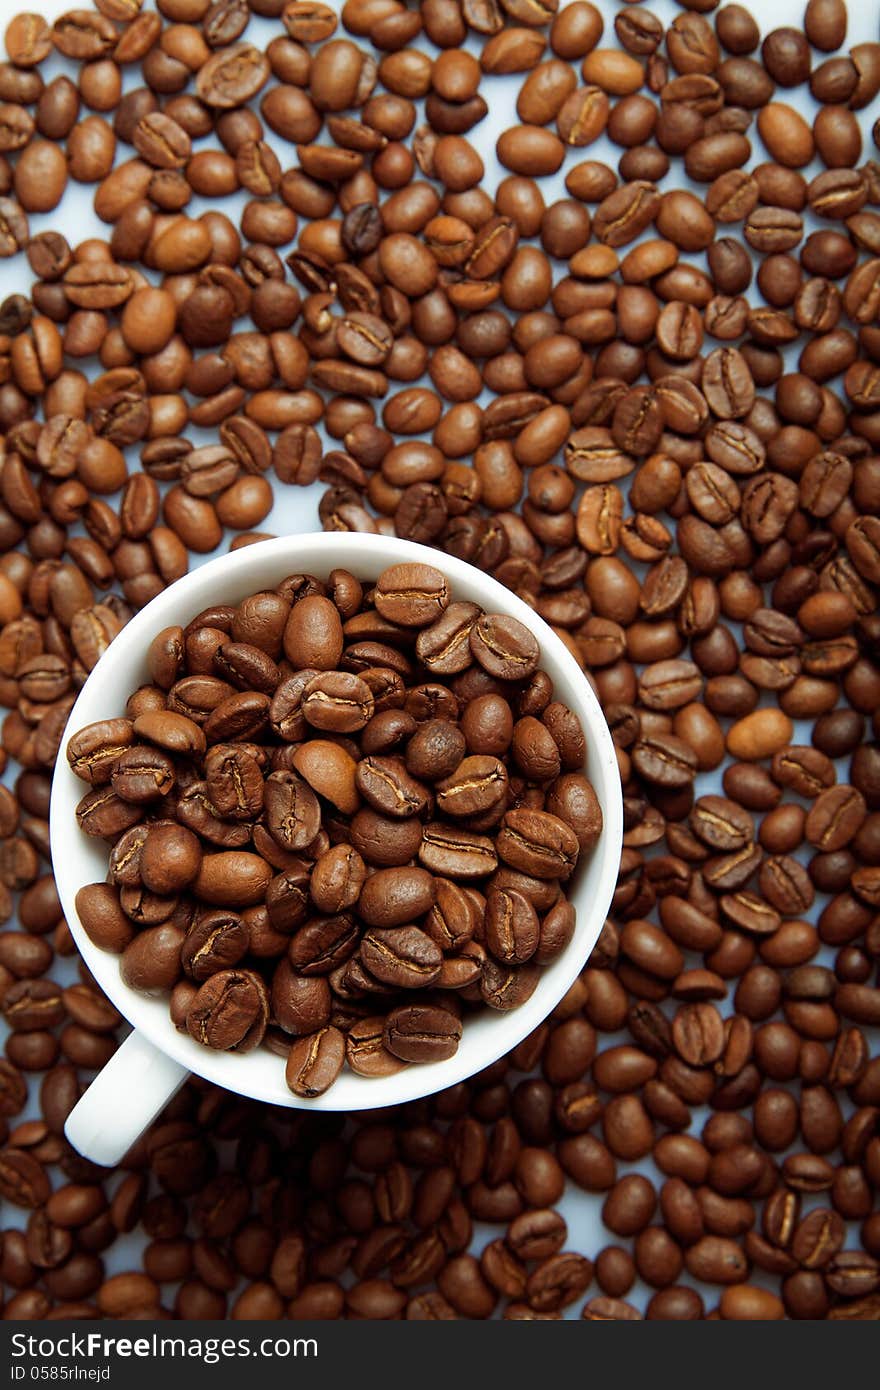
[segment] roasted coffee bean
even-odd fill
[[[249,940],[248,930],[243,918],[234,913],[214,912],[205,915],[188,931],[181,950],[182,965],[187,974],[197,981],[203,981],[220,970],[230,969],[239,963],[248,950]]]
[[[349,845],[340,844],[330,849],[317,860],[311,874],[309,886],[310,896],[319,910],[330,913],[341,912],[357,903],[366,875],[366,868],[360,854]]]
[[[310,1098],[323,1094],[332,1084],[341,1070],[345,1057],[345,1037],[339,1030],[328,1026],[317,1033],[299,1039],[291,1048],[286,1065],[286,1080],[291,1091],[298,1096]]]
[[[419,658],[429,670],[439,676],[455,675],[466,669],[471,660],[469,641],[470,633],[479,611],[476,605],[454,601],[449,603],[442,615],[420,630],[415,647]]]
[[[550,878],[568,878],[574,870],[579,851],[578,839],[568,825],[557,817],[544,812],[527,810],[516,810],[505,813],[498,839],[499,854],[513,868],[541,879]]]
[[[488,811],[507,796],[508,777],[505,767],[498,759],[483,755],[464,757],[451,774],[436,783],[436,803],[438,810],[449,816],[473,816]]]
[[[349,1067],[359,1076],[370,1077],[389,1076],[402,1069],[407,1063],[386,1048],[384,1038],[385,1016],[377,1016],[356,1020],[346,1034],[346,1060]]]
[[[442,961],[440,950],[427,935],[415,927],[401,927],[393,930],[373,928],[366,932],[360,941],[359,954],[362,963],[372,976],[384,984],[400,989],[427,987],[437,979]]]
[[[132,745],[135,736],[131,721],[124,719],[113,719],[99,722],[79,731],[69,740],[66,751],[69,764],[75,773],[93,785],[101,785],[110,781],[114,766],[124,751]]]
[[[374,709],[374,699],[369,687],[355,675],[345,672],[330,672],[314,677],[303,689],[301,705],[303,715],[312,727],[339,733],[352,733],[364,727],[371,717]]]
[[[263,791],[266,825],[272,837],[283,850],[293,852],[305,848],[314,841],[320,827],[321,820],[319,803],[310,786],[291,772],[273,772],[266,778]]]
[[[449,603],[449,589],[446,579],[440,571],[429,566],[399,565],[385,570],[376,585],[374,599],[378,612],[390,621],[406,626],[425,627],[439,617]]]
[[[439,1061],[454,1055],[461,1037],[461,1022],[453,1015],[435,1006],[415,1004],[394,1009],[386,1019],[383,1037],[385,1045],[392,1054],[404,1061]]]
[[[428,805],[429,794],[426,787],[409,774],[404,763],[398,758],[367,756],[356,765],[355,780],[357,789],[367,802],[377,811],[386,816],[403,819],[423,814]]]
[[[509,889],[491,890],[487,898],[486,927],[486,944],[497,960],[510,964],[522,964],[535,954],[542,936],[535,910],[531,903],[521,894]]]
[[[539,656],[538,646],[532,634],[516,619],[484,616],[477,619],[469,635],[470,650],[477,661],[489,674],[504,680],[522,680],[531,676],[537,667]]]

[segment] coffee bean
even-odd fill
[[[511,867],[539,878],[567,878],[572,873],[578,858],[579,848],[577,838],[565,822],[543,811],[515,810],[505,813],[498,841],[499,854]]]
[[[487,897],[486,932],[486,944],[498,961],[511,965],[523,964],[535,954],[539,943],[539,923],[534,907],[523,895],[512,890],[492,890]]]
[[[442,1061],[456,1053],[461,1034],[461,1025],[454,1015],[434,1006],[413,1004],[393,1010],[387,1017],[383,1036],[384,1044],[392,1054],[404,1061]]]
[[[311,874],[309,888],[312,899],[319,910],[331,913],[339,912],[353,906],[357,901],[365,880],[366,868],[360,854],[350,846],[337,844],[317,860]]]
[[[462,763],[467,746],[466,739],[460,728],[447,719],[429,720],[414,728],[406,746],[406,763],[408,771],[421,780],[436,781],[448,776]]]
[[[402,1069],[407,1064],[387,1049],[384,1040],[385,1016],[376,1016],[355,1021],[346,1034],[346,1059],[349,1066],[357,1075],[367,1077],[389,1076]]]
[[[121,755],[134,742],[134,732],[132,722],[126,719],[113,719],[99,722],[77,732],[67,745],[67,759],[73,771],[94,786],[109,782],[115,765]]]
[[[694,778],[697,766],[696,757],[687,743],[673,735],[657,734],[641,740],[633,749],[633,764],[648,783],[667,788],[689,787]]]
[[[297,930],[291,940],[288,952],[290,962],[301,975],[308,976],[328,974],[342,965],[354,954],[358,944],[357,928],[351,917],[344,913],[329,917],[312,919]],[[274,914],[267,898],[270,921],[282,928],[284,924],[279,920],[277,909]]]
[[[352,733],[362,728],[371,718],[374,708],[374,700],[369,687],[355,675],[345,672],[330,672],[315,677],[303,688],[301,705],[303,714],[310,725],[317,728],[342,733]]]
[[[484,616],[476,621],[469,635],[469,644],[474,657],[486,671],[502,680],[524,680],[536,670],[539,656],[537,643],[532,635],[517,619]]]
[[[425,627],[437,619],[450,602],[447,582],[441,572],[428,566],[415,566],[399,565],[385,570],[376,585],[375,600],[377,609],[387,620],[408,626]]]
[[[238,964],[247,952],[249,942],[247,928],[242,918],[235,913],[213,912],[205,915],[188,931],[181,950],[181,959],[184,970],[195,980],[203,981],[218,971],[231,968]]]
[[[332,1084],[341,1070],[345,1056],[345,1040],[343,1034],[333,1027],[328,1027],[315,1034],[301,1038],[291,1047],[286,1066],[286,1078],[288,1086],[294,1094],[308,1098],[323,1094]]]
[[[0,1187],[6,1200],[26,1208],[35,1208],[41,1206],[49,1196],[50,1188],[47,1175],[37,1160],[25,1151],[5,1147],[0,1153]]]
[[[263,798],[267,827],[274,840],[286,851],[294,851],[305,848],[314,840],[320,827],[320,808],[316,797],[310,787],[293,773],[281,771],[271,773],[264,783]]]
[[[329,600],[319,595],[306,597],[292,608],[284,633],[284,651],[289,660],[299,669],[334,670],[338,665],[343,645],[342,627],[338,612]]]
[[[436,784],[436,804],[440,811],[453,817],[478,815],[489,810],[506,797],[508,779],[506,769],[498,759],[482,755],[476,755],[463,758],[453,773]]]
[[[193,887],[194,896],[214,905],[236,908],[250,906],[261,900],[271,876],[270,867],[257,855],[242,851],[228,851],[203,856]]]
[[[371,926],[396,927],[421,917],[433,906],[436,889],[432,876],[420,868],[402,868],[375,871],[363,886],[358,903],[358,910],[363,920]]]

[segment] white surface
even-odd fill
[[[492,189],[507,172],[499,167],[493,152],[498,133],[517,123],[514,106],[521,78],[491,78],[489,93],[490,115],[467,136],[485,160],[487,188]],[[620,1242],[600,1225],[601,1201],[570,1186],[560,1206],[569,1224],[568,1247],[593,1256],[603,1245]],[[31,219],[32,231],[61,226],[73,241],[94,235],[106,237],[109,231],[94,215],[91,202],[93,189],[71,184],[62,211]],[[316,504],[323,488],[317,485],[306,490],[276,486],[276,504],[262,528],[282,535],[316,528]],[[572,151],[558,175],[540,181],[546,204],[565,196],[564,177],[567,169],[584,158],[601,159],[614,169],[622,151],[603,138],[585,150]],[[844,53],[851,44],[878,39],[878,5],[853,1],[849,7],[849,28]],[[772,6],[751,6],[764,30],[786,24],[801,25],[805,0],[777,0]],[[24,256],[12,261],[0,261],[0,297],[28,288],[31,277]],[[104,1256],[110,1273],[130,1267],[143,1238],[132,1236],[120,1240]],[[32,0],[20,6],[7,0],[5,14],[27,7],[52,19],[70,7],[69,0]],[[806,87],[777,91],[778,98],[812,116],[817,108]],[[879,110],[877,102],[857,114],[864,136],[863,158],[877,156],[870,130]],[[244,38],[260,44],[281,32],[281,24],[253,18]],[[596,0],[605,18],[605,32],[599,46],[616,46],[612,20],[621,7],[613,0]],[[690,186],[702,194],[706,187],[689,185],[678,159],[660,185],[661,189]],[[647,7],[667,24],[682,10],[670,0],[644,0]],[[266,134],[285,168],[296,162],[294,149],[272,132]],[[753,123],[748,135],[753,145],[753,164],[767,157]],[[643,1309],[651,1292],[639,1284],[627,1297]],[[697,785],[700,793],[719,790],[718,776],[702,777]],[[630,1166],[649,1174],[658,1186],[662,1179],[648,1162]],[[475,1249],[496,1234],[498,1227],[479,1231]],[[819,221],[806,214],[806,232],[834,224]],[[703,1289],[708,1310],[717,1300],[717,1289]],[[69,66],[53,59],[42,70],[53,73]],[[204,200],[194,199],[188,211],[196,214],[207,209]],[[681,257],[687,263],[704,265],[703,255],[691,254]],[[11,1221],[23,1225],[26,1214],[11,1208]],[[693,1133],[698,1133],[705,1116],[694,1111]],[[808,178],[821,171],[822,165],[817,161],[803,172]],[[606,1047],[624,1039],[602,1035],[599,1045]],[[808,728],[800,726],[794,735],[799,742],[808,739]],[[826,900],[819,894],[810,916],[814,918]],[[195,442],[209,442],[212,436],[194,430]],[[126,88],[136,84],[133,70],[126,71]],[[478,55],[482,44],[471,39],[466,46]],[[796,344],[788,359],[795,363],[801,344]],[[236,206],[236,199],[224,200],[224,212]],[[813,53],[814,66],[830,55]],[[578,1317],[582,1299],[567,1314]],[[752,289],[746,296],[760,303],[758,292]],[[680,1282],[697,1286],[686,1274]],[[201,557],[192,556],[192,565],[203,563]],[[699,957],[691,957],[689,964],[701,964]],[[599,1292],[594,1282],[588,1294]],[[840,389],[839,382],[831,382],[832,389]],[[754,1282],[765,1282],[759,1273]],[[63,967],[74,973],[72,963]],[[123,146],[122,158],[130,152]]]
[[[123,713],[128,695],[147,679],[146,649],[153,636],[171,623],[184,626],[209,604],[228,603],[279,584],[286,575],[301,571],[325,577],[334,568],[346,566],[361,579],[373,581],[386,566],[404,560],[437,563],[437,551],[389,537],[333,532],[267,541],[216,559],[170,586],[122,630],[93,671],[72,710],[56,767],[52,790],[51,833],[59,897],[79,948],[93,974],[120,1011],[158,1047],[208,1080],[265,1102],[295,1108],[350,1111],[402,1104],[459,1082],[511,1050],[551,1012],[582,969],[602,928],[617,880],[622,829],[622,806],[615,750],[595,695],[561,640],[523,602],[487,574],[453,557],[440,557],[454,599],[474,601],[490,612],[502,611],[530,625],[542,648],[542,666],[553,680],[555,696],[578,713],[587,738],[587,770],[604,810],[605,822],[599,843],[576,872],[570,892],[578,917],[574,939],[558,960],[543,969],[534,994],[519,1008],[503,1014],[486,1008],[467,1022],[457,1054],[445,1061],[409,1067],[384,1079],[361,1078],[347,1068],[327,1093],[309,1102],[291,1094],[285,1083],[283,1060],[262,1047],[242,1057],[203,1047],[173,1026],[165,998],[154,998],[127,988],[120,978],[118,957],[95,947],[76,918],[75,897],[81,886],[106,878],[107,847],[76,829],[75,809],[87,787],[71,771],[64,755],[69,737],[87,724]]]

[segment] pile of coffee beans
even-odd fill
[[[334,1083],[345,1061],[359,1077],[386,1077],[415,1062],[445,1061],[456,1053],[468,1004],[509,1012],[532,996],[543,965],[557,958],[573,938],[576,911],[564,893],[581,855],[593,849],[602,831],[602,810],[584,770],[587,743],[577,714],[555,698],[534,634],[517,619],[453,599],[446,576],[430,564],[398,562],[366,587],[348,570],[332,570],[327,580],[297,574],[234,605],[215,606],[154,636],[146,656],[150,682],[130,694],[124,717],[107,717],[72,734],[65,753],[74,772],[92,787],[76,808],[81,830],[111,843],[108,880],[79,889],[76,909],[90,940],[120,955],[121,978],[135,990],[170,991],[174,1024],[206,1047],[245,1053],[266,1042],[286,1058],[286,1084],[300,1097],[320,1096]]]
[[[0,1068],[0,1195],[17,1216],[0,1253],[5,1317],[425,1317],[876,1318],[880,1309],[880,890],[880,124],[880,41],[853,42],[845,0],[806,0],[794,24],[764,29],[742,4],[697,0],[666,6],[524,0],[156,0],[99,0],[51,23],[31,13],[9,21],[0,71],[0,247],[16,291],[0,304],[0,692],[5,786],[0,794],[0,1000],[10,1030]],[[71,1152],[62,1123],[89,1078],[114,1052],[120,1019],[74,956],[50,871],[47,825],[50,774],[77,688],[129,615],[187,569],[191,555],[251,541],[289,485],[321,483],[320,524],[421,540],[489,569],[551,623],[592,678],[618,746],[627,831],[612,912],[588,967],[549,1020],[511,1054],[466,1084],[391,1114],[348,1119],[268,1111],[192,1081],[113,1174]],[[567,1181],[600,1201],[608,1241],[577,1251],[558,1206]],[[106,235],[77,242],[64,193],[71,182],[90,191]],[[129,1231],[147,1239],[140,1267],[109,1276],[104,1252]],[[497,90],[517,84],[516,116],[499,125]]]

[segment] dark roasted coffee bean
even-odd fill
[[[261,1042],[268,1021],[269,1003],[265,987],[261,979],[251,972],[227,969],[212,975],[199,990],[189,1008],[186,1019],[188,1032],[195,1040],[211,1047],[242,1052],[250,1051]]]
[[[488,617],[484,615],[474,625],[469,635],[470,648],[475,658],[485,670],[503,680],[522,680],[531,675],[537,667],[539,654],[537,644],[531,633],[515,619],[508,618]]]
[[[449,591],[446,579],[440,571],[429,566],[401,565],[387,568],[380,577],[375,590],[374,600],[378,611],[390,621],[406,626],[425,627],[439,617],[449,602]]]
[[[416,927],[400,927],[395,929],[372,928],[362,937],[359,949],[360,959],[370,974],[383,983],[398,989],[424,988],[432,984],[439,974],[442,959],[439,948],[426,934]]]
[[[281,771],[271,773],[264,785],[264,799],[266,823],[269,832],[282,849],[292,852],[306,848],[315,838],[320,827],[320,809],[316,796],[310,787],[293,773]]]
[[[532,904],[521,894],[509,889],[491,890],[487,897],[486,922],[486,945],[498,961],[512,965],[523,964],[536,953],[540,939],[543,947],[543,930],[539,928],[538,917]]]
[[[194,980],[203,981],[219,971],[229,969],[239,963],[248,950],[249,940],[247,928],[243,919],[236,914],[216,911],[201,917],[188,932],[181,949],[181,961],[184,969]]]
[[[404,1061],[429,1061],[442,1060],[455,1054],[461,1035],[461,1023],[455,1016],[442,1009],[428,1005],[411,1005],[395,1009],[389,1014],[385,1024],[384,1035],[385,1046],[397,1057]]]
[[[327,1027],[312,1035],[300,1038],[291,1048],[286,1065],[286,1080],[291,1091],[298,1096],[310,1098],[323,1094],[333,1083],[341,1070],[345,1057],[345,1037],[339,1030],[333,1027]]]

